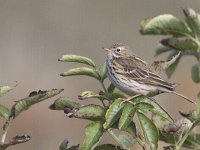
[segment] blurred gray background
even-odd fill
[[[82,91],[94,89],[98,91],[100,87],[97,81],[86,77],[70,77],[64,78],[59,76],[60,73],[75,66],[81,66],[70,63],[63,63],[56,61],[64,54],[76,54],[86,56],[94,60],[99,65],[104,63],[106,54],[101,48],[107,47],[116,42],[122,42],[129,45],[135,53],[149,62],[154,62],[154,51],[155,47],[161,39],[161,36],[142,36],[139,32],[141,20],[150,16],[154,16],[160,14],[169,13],[181,18],[183,18],[181,8],[190,7],[200,12],[200,0],[194,0],[135,0],[44,0],[0,0],[0,86],[7,85],[15,85],[16,80],[19,84],[16,89],[7,95],[1,98],[1,103],[11,107],[15,101],[25,97],[33,90],[43,90],[55,88],[62,88],[66,89],[59,96],[66,96],[77,102],[77,97]],[[64,139],[68,138],[71,144],[77,144],[83,142],[84,132],[84,127],[89,121],[73,119],[68,119],[62,111],[52,111],[47,108],[57,98],[55,97],[44,102],[37,104],[27,111],[21,114],[12,124],[8,134],[8,139],[18,134],[29,134],[32,138],[30,142],[9,148],[11,150],[56,150]],[[185,57],[181,62],[177,70],[170,81],[182,84],[176,89],[191,98],[195,100],[200,87],[192,82],[190,78],[190,68],[196,61],[190,57]],[[188,111],[194,108],[191,104],[174,95],[168,94],[164,94],[156,97],[161,105],[163,105],[174,118],[179,118],[178,110]],[[113,142],[109,135],[102,139],[103,143]],[[94,103],[96,100],[88,100],[87,103]],[[158,58],[159,59],[164,59],[165,55]],[[4,120],[0,120],[1,127]]]

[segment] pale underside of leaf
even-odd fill
[[[7,86],[4,86],[0,87],[0,97],[4,95],[12,90],[13,90],[14,87]]]
[[[96,67],[96,64],[89,58],[77,55],[63,55],[59,60],[59,61],[64,62],[74,62],[81,63],[94,67]]]
[[[69,70],[65,72],[60,74],[62,76],[70,76],[83,75],[93,77],[97,79],[98,80],[100,80],[100,77],[98,73],[93,69],[85,67],[81,67],[77,68],[74,68]]]

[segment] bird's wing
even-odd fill
[[[150,69],[149,64],[144,61],[141,59],[137,57],[130,56],[126,58],[122,58],[115,60],[114,61],[115,65],[117,65],[119,69],[115,71],[118,71],[118,73],[128,78],[126,79],[129,80],[133,80],[142,83],[144,83],[152,85],[164,87],[168,89],[173,90],[174,89],[173,84],[170,83],[166,81],[160,76],[157,73]]]

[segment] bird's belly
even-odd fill
[[[157,91],[157,88],[154,86],[143,84],[133,80],[129,80],[125,77],[119,74],[114,76],[111,74],[113,73],[109,71],[111,70],[107,70],[107,74],[112,84],[114,84],[116,88],[117,88],[123,92],[131,96],[132,95],[138,94],[147,95],[151,92]]]

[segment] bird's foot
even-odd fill
[[[127,102],[133,104],[134,104],[131,100],[140,96],[142,96],[142,94],[138,94],[133,96],[132,96],[128,98],[121,100],[123,101],[119,104],[122,105],[122,104]]]

